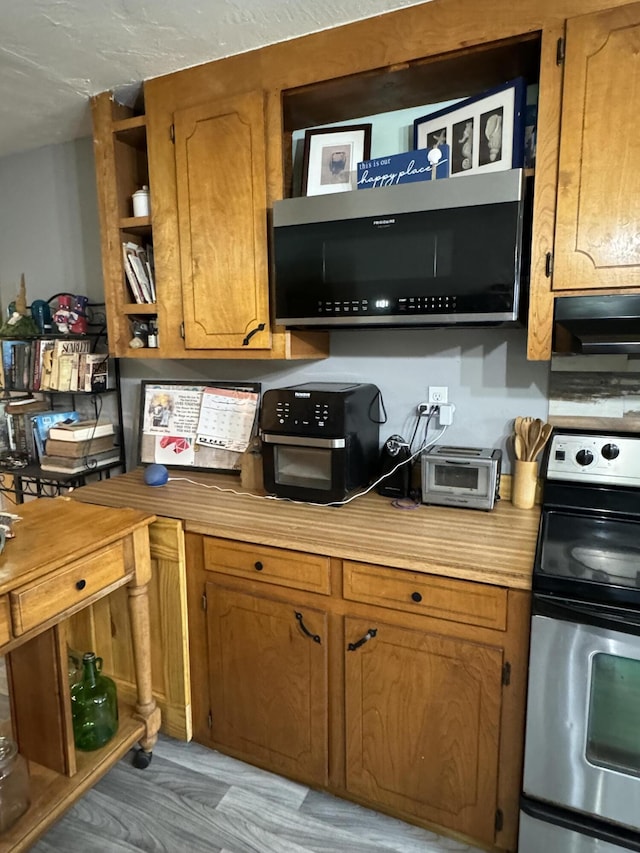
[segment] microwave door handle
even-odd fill
[[[623,610],[617,613],[617,609],[597,604],[588,604],[567,599],[554,599],[539,594],[534,596],[533,614],[593,626],[630,634],[640,635],[640,613],[637,614],[637,618],[632,618],[632,612]]]

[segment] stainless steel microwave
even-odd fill
[[[482,325],[516,324],[519,318],[528,254],[523,238],[525,191],[523,171],[519,169],[332,194],[288,199],[274,203],[273,222],[276,322],[291,327],[441,326],[459,324]]]

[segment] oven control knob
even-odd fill
[[[609,444],[604,445],[601,451],[603,457],[608,460],[612,460],[616,459],[619,455],[620,451],[618,445],[611,443],[607,443]]]
[[[582,449],[577,452],[576,456],[576,460],[578,464],[582,466],[586,466],[592,463],[594,459],[593,453],[589,450],[585,449]]]

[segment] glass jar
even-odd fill
[[[102,658],[98,657],[92,652],[88,652],[83,655],[82,662],[83,670],[81,679],[71,687],[71,699],[74,740],[77,749],[87,751],[98,749],[107,743],[116,734],[118,727],[118,708],[116,686],[113,680],[102,674]]]
[[[28,767],[26,760],[18,751],[17,744],[9,737],[0,737],[0,833],[4,832],[10,828],[27,809],[30,803],[30,791]]]

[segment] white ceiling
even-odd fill
[[[182,68],[411,5],[421,0],[352,0],[348,3],[329,0],[129,0],[0,0],[0,156],[91,135],[88,100],[92,94],[123,87]]]

